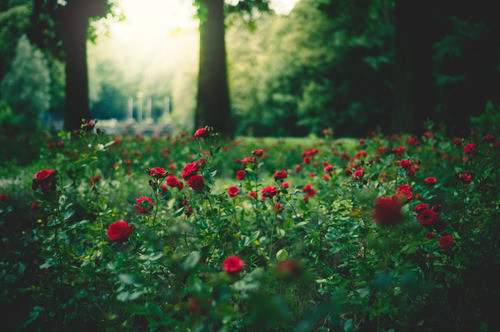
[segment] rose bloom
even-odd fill
[[[468,154],[472,154],[476,152],[476,145],[471,143],[470,143],[464,146],[464,153]]]
[[[228,188],[227,192],[230,197],[232,197],[236,196],[239,192],[239,188],[235,187],[236,186],[232,186]]]
[[[425,183],[430,186],[432,186],[436,184],[437,182],[437,180],[433,177],[428,177],[425,179]]]
[[[236,175],[236,178],[239,180],[243,180],[246,176],[246,172],[243,170],[239,170]]]
[[[98,176],[91,177],[89,180],[89,182],[92,186],[93,185],[97,182],[102,178],[100,175],[96,175]]]
[[[127,221],[116,221],[115,223],[111,225],[108,229],[108,236],[111,241],[122,242],[128,240],[130,233],[132,233],[135,228],[133,224],[129,226]]]
[[[91,122],[84,124],[81,126],[81,130],[82,129],[89,132],[92,131],[95,126],[95,123]]]
[[[242,259],[235,255],[226,258],[223,262],[223,270],[227,273],[232,274],[234,275],[239,273],[243,270],[244,266],[244,263]]]
[[[203,190],[205,186],[205,182],[204,178],[200,175],[194,175],[189,179],[188,184],[190,188],[196,191],[200,191]]]
[[[433,224],[439,217],[438,213],[435,212],[429,209],[428,209],[421,211],[417,216],[417,221],[418,219],[420,225],[427,228],[431,228]]]
[[[204,138],[208,137],[209,134],[205,128],[200,128],[195,132],[194,137],[196,139]]]
[[[274,207],[274,210],[278,213],[284,212],[283,211],[283,205],[280,203],[276,203]]]
[[[253,151],[253,155],[257,157],[259,157],[263,155],[264,151],[260,149],[257,149]]]
[[[277,181],[283,181],[286,177],[287,179],[287,172],[283,170],[282,171],[276,172],[274,175],[274,180]]]
[[[303,161],[305,165],[306,164],[309,164],[311,162],[311,158],[308,156],[306,156]]]
[[[372,216],[376,224],[382,226],[387,226],[394,225],[398,223],[402,220],[401,205],[399,204],[397,196],[394,196],[390,198],[380,197],[375,200],[375,207]]]
[[[282,185],[283,188],[288,188],[290,185],[290,183],[288,182],[283,182]]]
[[[247,196],[249,197],[247,198],[253,199],[257,199],[258,197],[258,193],[254,191],[250,192],[249,192]]]
[[[136,199],[136,202],[139,203],[135,205],[136,209],[141,213],[148,213],[149,210],[153,208],[153,203],[152,198],[142,197],[138,198],[140,199]],[[148,207],[144,208],[141,206],[144,201],[148,202],[150,203]]]
[[[426,232],[425,236],[427,240],[430,240],[434,238],[435,237],[434,233],[430,232]]]
[[[363,170],[360,169],[360,170],[355,171],[353,174],[353,178],[356,179],[361,179],[363,176],[364,175]]]
[[[471,176],[470,176],[467,174],[461,174],[460,176],[459,174],[459,179],[465,184],[467,184],[471,182]]]
[[[47,193],[51,191],[55,191],[56,187],[56,183],[57,179],[56,178],[57,172],[56,172],[52,170],[46,170],[48,169],[37,172],[35,175],[32,184],[32,190],[42,189],[42,192]]]
[[[199,169],[199,166],[196,160],[192,163],[188,163],[184,168],[181,174],[181,177],[186,181],[187,181],[194,175],[196,175]]]
[[[407,185],[402,185],[398,188],[397,193],[398,195],[402,195],[405,197],[406,201],[410,201],[413,197],[412,190],[411,186]]]
[[[286,259],[288,260],[281,261],[277,263],[275,270],[277,277],[282,278],[291,278],[300,276],[301,272],[301,268],[299,264],[296,260],[290,259]]]
[[[353,173],[352,172],[350,169],[346,169],[345,171],[345,175],[348,176],[349,176]]]
[[[261,192],[263,197],[267,197],[271,198],[277,195],[278,195],[279,192],[276,186],[268,186],[264,188],[263,188]]]
[[[166,184],[171,187],[177,187],[177,182],[179,181],[176,177],[171,174],[169,174],[166,181]]]
[[[155,167],[151,169],[150,168],[149,175],[155,178],[164,178],[166,177],[168,172],[163,168],[159,167]]]
[[[301,169],[301,165],[297,165],[295,168],[295,172],[298,173]]]
[[[453,244],[454,246],[454,242],[451,236],[449,235],[444,235],[446,236],[442,236],[439,240],[439,244],[440,248],[447,248],[452,246]]]
[[[419,213],[429,208],[427,204],[420,203],[422,204],[419,204],[415,207],[414,212],[418,214]]]
[[[335,167],[331,165],[327,165],[324,169],[324,172],[327,173],[333,171]]]
[[[313,189],[311,184],[306,184],[303,188],[302,190],[307,196],[312,197],[314,196],[316,192],[314,188]]]
[[[165,185],[161,184],[163,185],[160,185],[160,190],[159,195],[162,196],[168,191],[168,189]]]
[[[6,194],[0,194],[0,201],[5,202],[7,202],[9,200],[9,196]]]
[[[399,162],[399,166],[402,168],[407,170],[408,169],[411,167],[411,163],[408,159],[404,159]]]

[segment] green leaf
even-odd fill
[[[152,302],[148,302],[145,304],[145,308],[147,312],[147,313],[153,316],[162,316],[163,314],[163,313],[160,307],[156,304]]]
[[[186,259],[182,265],[183,269],[186,270],[190,270],[194,268],[198,263],[200,259],[200,254],[197,252],[192,252]]]
[[[294,223],[293,219],[288,219],[283,222],[283,229],[287,231],[292,230],[294,227]]]
[[[123,284],[130,285],[134,284],[134,277],[131,275],[123,273],[122,273],[118,275],[118,278]]]
[[[288,251],[285,249],[281,249],[276,253],[276,257],[278,261],[284,261],[287,257],[288,259]]]

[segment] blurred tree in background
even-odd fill
[[[24,34],[19,40],[16,49],[16,54],[13,60],[9,71],[1,82],[0,89],[3,97],[10,107],[16,110],[17,114],[22,116],[27,119],[35,119],[40,118],[49,107],[50,96],[49,91],[50,78],[48,64],[41,51],[34,47],[30,44],[27,37]],[[35,129],[36,121],[25,121],[24,125],[25,129],[30,130]]]
[[[213,125],[226,135],[239,134],[301,136],[331,127],[341,136],[358,136],[379,127],[384,131],[422,131],[425,119],[442,123],[455,132],[468,128],[470,116],[479,116],[491,100],[491,109],[498,109],[500,73],[500,22],[490,1],[481,0],[472,5],[464,1],[443,0],[438,3],[421,2],[417,4],[396,0],[365,0],[354,3],[346,0],[300,0],[290,14],[280,15],[268,10],[268,1],[260,0],[225,1],[197,0],[200,35],[193,30],[165,36],[152,51],[144,51],[135,60],[119,49],[113,39],[100,38],[97,46],[91,48],[89,73],[92,84],[86,92],[86,41],[96,36],[94,25],[88,26],[89,17],[100,17],[109,14],[109,3],[103,0],[79,1],[34,0],[0,0],[0,81],[11,68],[19,38],[25,33],[43,51],[49,71],[50,113],[62,116],[66,106],[67,126],[78,126],[82,117],[121,118],[125,117],[128,98],[135,97],[139,91],[152,100],[153,119],[163,113],[166,97],[170,97],[175,130],[189,129],[193,126]],[[24,114],[0,95],[14,116]],[[142,41],[130,40],[130,48],[141,49]],[[211,17],[209,9],[216,7],[219,14]]]

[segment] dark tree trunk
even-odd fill
[[[207,126],[211,126],[225,137],[232,137],[233,131],[231,120],[227,73],[225,41],[224,8],[224,0],[200,0],[201,5],[206,7],[206,16],[201,18],[200,23],[200,53],[197,104],[195,119],[196,128]]]
[[[418,1],[396,0],[395,5],[395,59],[396,67],[394,95],[394,104],[391,127],[392,132],[422,133],[424,121],[433,114],[432,91],[433,78],[432,65],[432,44],[430,20],[430,0]]]
[[[89,17],[83,9],[84,1],[69,1],[63,17],[63,48],[65,53],[66,65],[65,69],[66,77],[66,82],[65,91],[66,95],[65,104],[65,117],[64,128],[67,130],[74,130],[80,128],[83,119],[89,120],[90,118],[88,91],[87,52],[86,53],[87,30]]]

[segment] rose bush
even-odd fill
[[[13,168],[0,169],[0,221],[2,253],[0,268],[1,303],[12,312],[4,324],[5,330],[199,330],[405,330],[410,326],[423,330],[493,330],[497,289],[496,271],[499,254],[496,239],[498,232],[498,150],[493,139],[477,133],[459,140],[446,138],[439,132],[429,132],[420,137],[416,135],[384,136],[376,131],[361,140],[332,138],[276,139],[248,138],[219,143],[216,134],[204,128],[192,134],[111,137],[85,126],[79,134],[61,132],[40,137],[40,159],[12,178]]]

